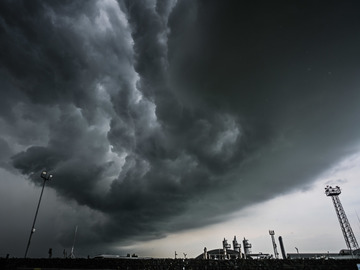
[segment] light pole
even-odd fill
[[[31,241],[32,236],[35,231],[35,224],[36,220],[40,205],[44,189],[46,181],[51,180],[51,178],[54,176],[51,174],[49,174],[45,171],[43,171],[40,176],[44,179],[42,188],[39,200],[36,211],[34,219],[31,230],[29,238],[27,245],[27,246],[24,258],[28,257],[27,256],[28,251]]]

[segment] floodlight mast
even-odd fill
[[[269,233],[271,237],[274,251],[274,255],[277,260],[279,258],[279,254],[277,250],[277,247],[274,236],[275,234],[274,230],[269,230]]]
[[[29,238],[26,249],[24,258],[28,257],[27,256],[27,255],[31,241],[32,236],[35,231],[35,225],[39,209],[43,193],[46,181],[48,181],[52,179],[53,175],[51,174],[49,174],[45,171],[43,171],[40,176],[44,179],[42,188],[39,200],[36,211],[32,226]]]
[[[351,253],[353,249],[359,249],[359,246],[356,239],[346,215],[339,198],[340,197],[337,196],[341,194],[341,190],[339,186],[337,186],[334,188],[330,186],[326,186],[325,191],[326,196],[330,196],[332,199],[335,209],[343,234],[346,244]]]

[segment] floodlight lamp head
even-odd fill
[[[46,171],[42,171],[41,176],[40,174],[41,178],[43,178],[45,180],[51,180],[53,176],[52,174],[48,174],[48,172]]]
[[[47,174],[47,172],[46,171],[42,171],[41,176],[40,174],[41,178],[43,178],[45,181],[47,177],[46,178]]]
[[[337,186],[334,188],[330,186],[328,186],[325,188],[325,192],[326,196],[336,196],[341,194],[341,190],[339,186]]]

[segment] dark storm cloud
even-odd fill
[[[8,169],[12,166],[38,184],[41,169],[53,171],[56,176],[51,185],[62,198],[77,203],[97,214],[79,214],[75,224],[81,224],[83,236],[82,246],[105,246],[109,243],[163,237],[168,233],[220,221],[223,216],[249,204],[260,202],[309,183],[338,160],[354,151],[360,132],[357,122],[359,115],[358,67],[359,27],[358,16],[350,5],[311,3],[253,4],[230,1],[109,1],[67,1],[49,2],[3,1],[0,5],[1,40],[0,45],[1,125],[2,129],[0,165]],[[69,243],[69,223],[58,228],[59,243]],[[92,217],[90,223],[83,217]]]
[[[170,21],[173,37],[169,39],[170,74],[175,88],[179,91],[183,101],[201,106],[205,103],[214,111],[224,110],[239,117],[243,135],[241,140],[243,144],[236,144],[244,155],[226,163],[231,169],[223,177],[231,183],[224,193],[210,192],[209,199],[223,200],[225,193],[230,198],[221,204],[231,208],[238,204],[254,202],[303,184],[313,179],[332,164],[344,156],[354,151],[354,145],[359,139],[359,129],[354,121],[359,117],[358,64],[359,58],[355,49],[359,44],[360,31],[352,26],[360,24],[352,5],[323,4],[310,2],[299,3],[266,3],[256,4],[212,1],[211,4],[200,1],[196,8],[195,20],[192,12],[186,12],[189,2],[183,1],[177,6]],[[194,22],[191,28],[181,22],[185,16]]]

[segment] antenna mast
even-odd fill
[[[339,186],[337,186],[334,188],[330,186],[326,186],[325,191],[326,196],[328,196],[332,197],[332,199],[335,209],[343,234],[345,241],[347,246],[350,251],[353,249],[359,249],[359,246],[356,239],[346,215],[339,198],[340,197],[337,196],[341,194],[341,190]]]

